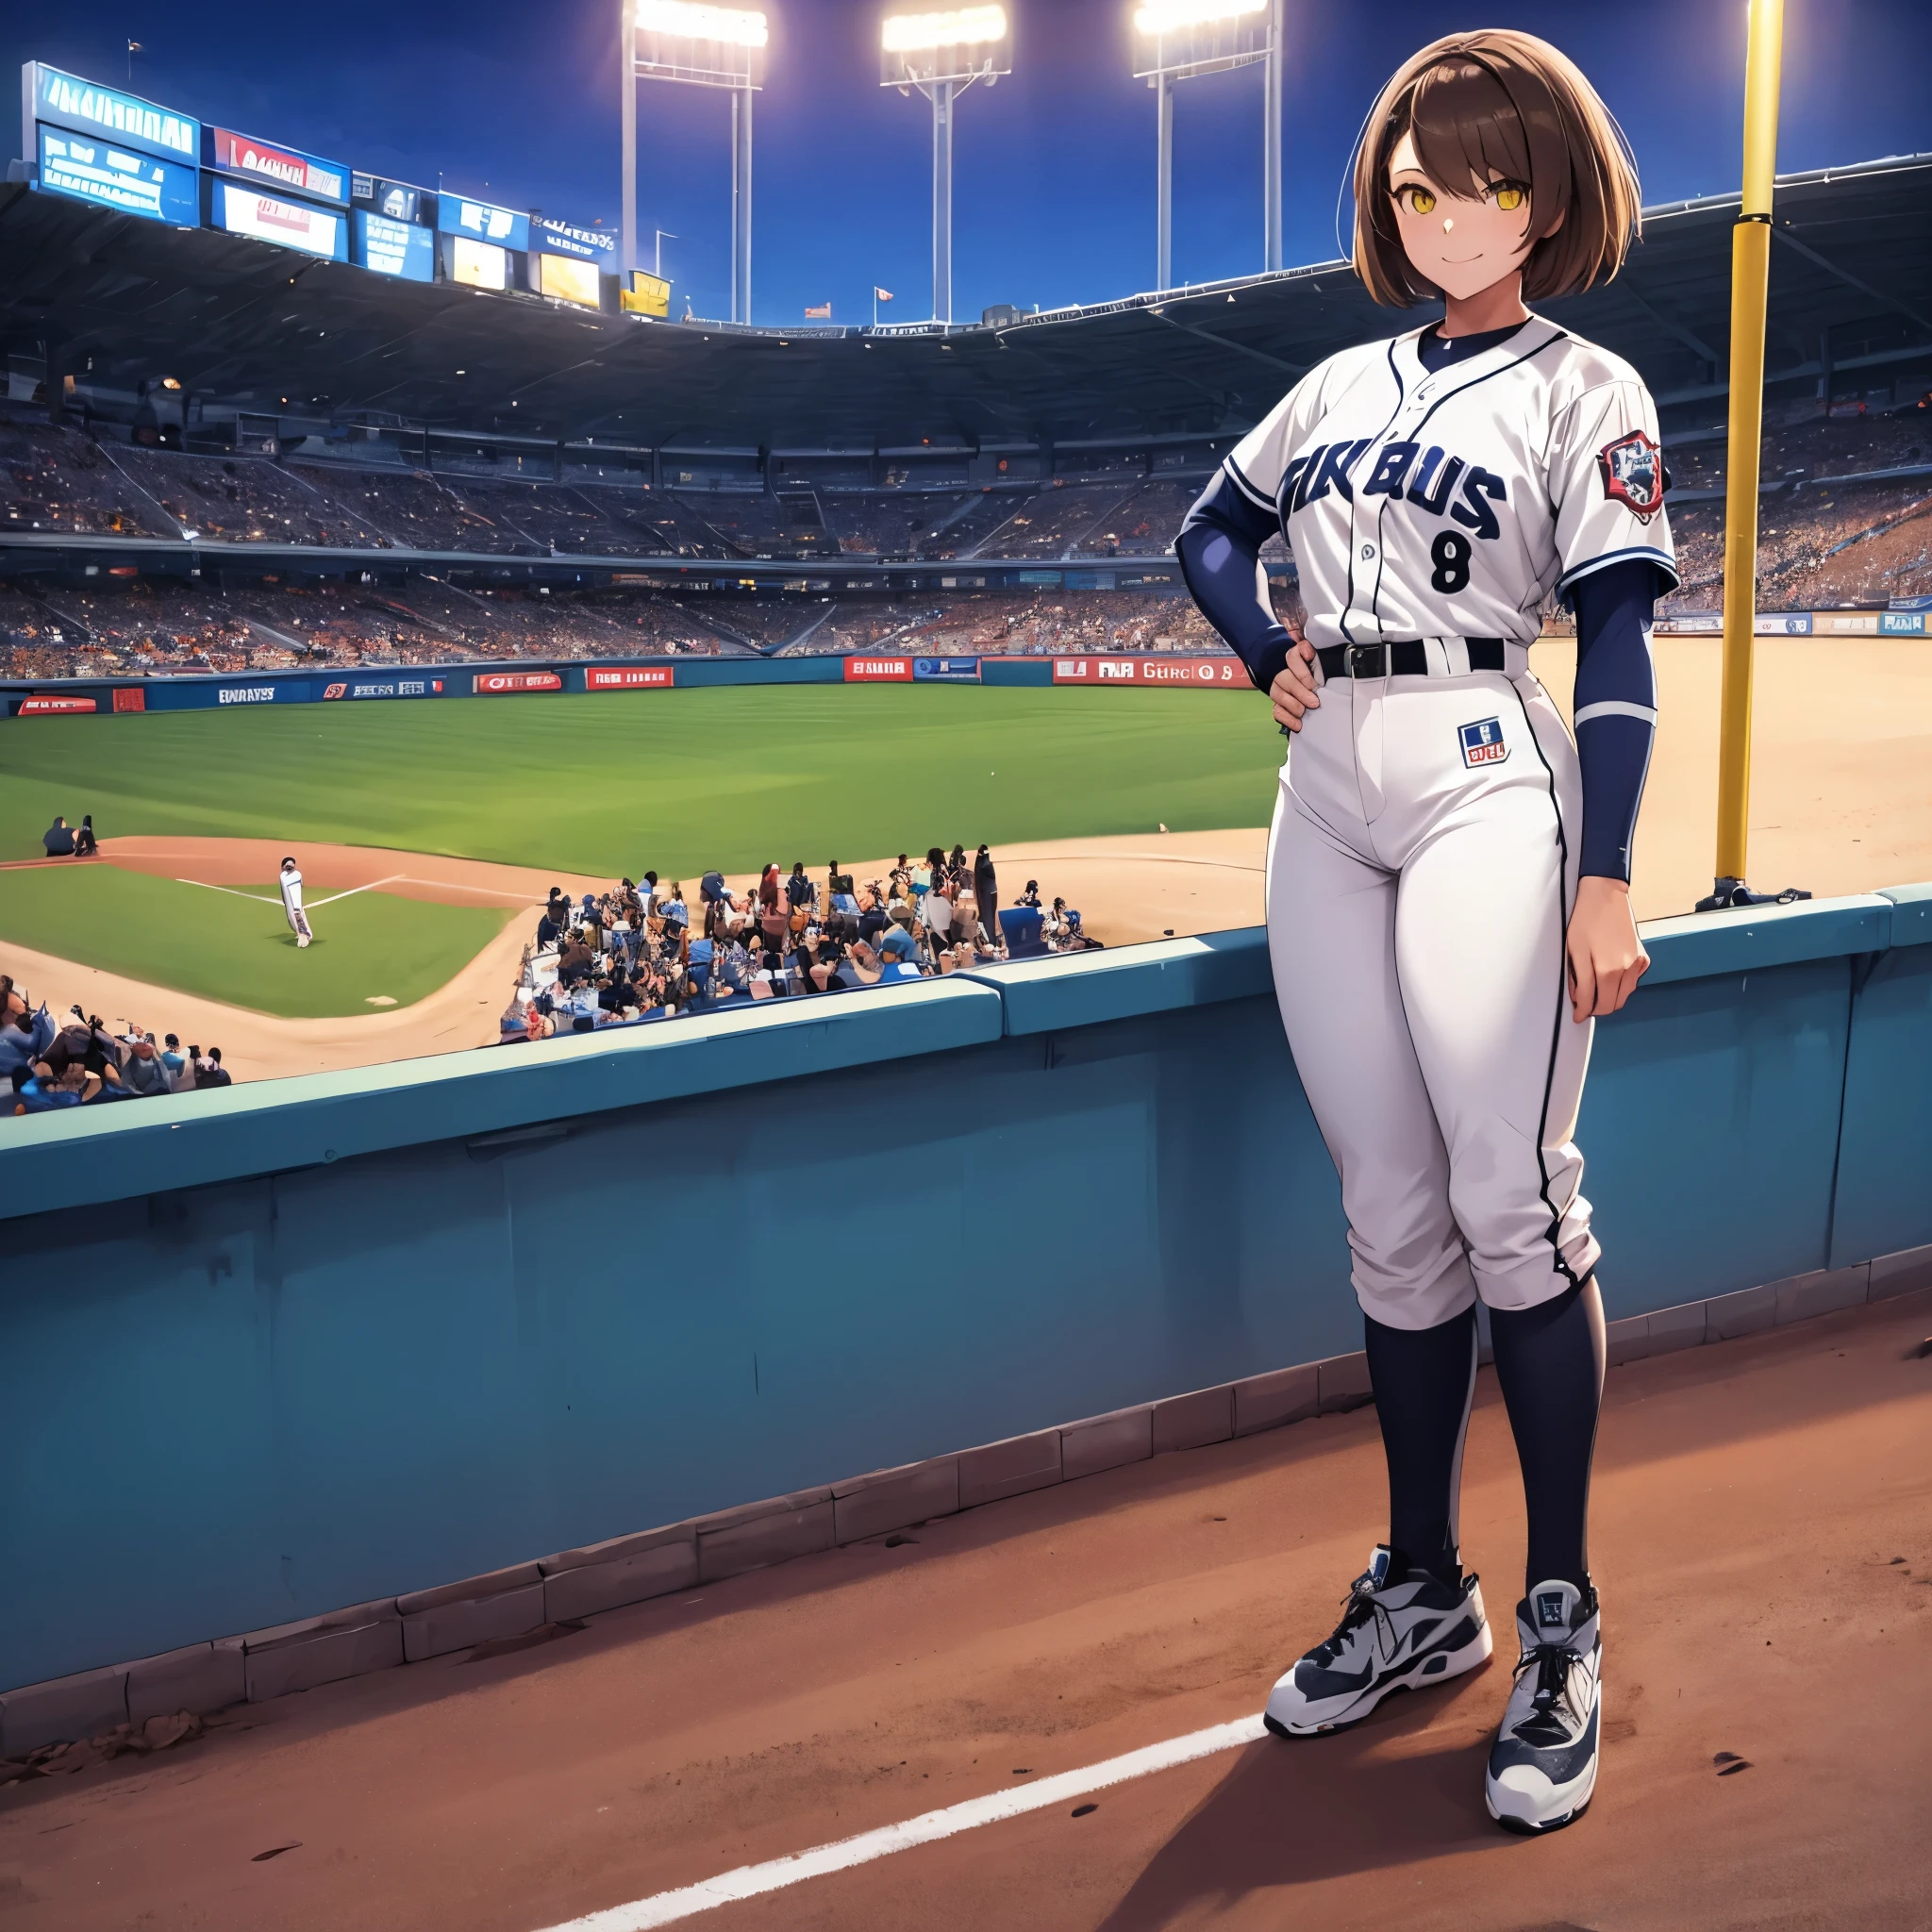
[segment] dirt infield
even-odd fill
[[[0,1791],[0,1903],[20,1928],[329,1932],[528,1932],[1255,1713],[1274,1673],[1334,1623],[1336,1604],[1382,1525],[1386,1481],[1371,1410],[1159,1458],[607,1615],[514,1654],[460,1654],[239,1709],[200,1742]],[[1352,1732],[1289,1744],[1270,1739],[1102,1792],[1084,1817],[1059,1806],[702,1916],[716,1931],[1136,1932],[1150,1926],[1700,1929],[1924,1924],[1931,1870],[1932,1731],[1913,1717],[1932,1696],[1932,1558],[1925,1469],[1932,1464],[1932,1361],[1915,1351],[1932,1318],[1924,1293],[1732,1342],[1625,1365],[1609,1374],[1596,1481],[1592,1565],[1606,1597],[1606,1758],[1595,1806],[1575,1827],[1540,1843],[1507,1838],[1483,1814],[1483,1756],[1507,1689],[1507,1657],[1440,1690],[1395,1698]],[[1485,1370],[1468,1444],[1464,1545],[1506,1631],[1523,1561],[1520,1484],[1498,1391]]]

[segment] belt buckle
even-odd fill
[[[1350,644],[1345,647],[1345,664],[1350,678],[1383,678],[1388,676],[1389,648],[1386,643],[1371,644]]]

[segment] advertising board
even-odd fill
[[[54,694],[32,694],[13,700],[13,714],[20,717],[52,715],[91,714],[97,710],[97,700],[91,696]]]
[[[1156,686],[1173,689],[1253,689],[1241,661],[1231,656],[1208,657],[1094,656],[1053,658],[1054,683]]]
[[[144,218],[184,226],[199,225],[198,175],[193,168],[126,151],[111,142],[42,125],[38,130],[39,186],[44,190]]]
[[[567,257],[592,263],[608,273],[616,273],[616,237],[614,233],[599,229],[589,229],[544,218],[533,217],[530,223],[531,249],[544,254]]]
[[[631,288],[622,291],[621,306],[625,312],[637,313],[662,318],[668,317],[672,283],[668,280],[642,271],[633,271],[631,275]]]
[[[503,248],[473,241],[463,234],[449,237],[451,245],[448,262],[449,280],[462,285],[501,291],[508,288],[508,255]]]
[[[347,260],[348,220],[344,214],[225,180],[210,179],[210,225],[328,259]]]
[[[351,204],[390,220],[434,226],[436,196],[433,192],[357,172],[351,172]]]
[[[551,671],[502,672],[474,674],[473,690],[476,695],[554,691],[562,691],[563,681],[560,674]]]
[[[911,681],[914,676],[913,658],[905,657],[848,657],[843,659],[843,677],[846,682]]]
[[[1809,635],[1813,630],[1813,618],[1810,612],[1791,612],[1757,613],[1754,631],[1759,635]]]
[[[1879,613],[1875,611],[1832,611],[1814,613],[1814,629],[1823,634],[1855,635],[1876,635],[1879,629]]]
[[[530,259],[537,272],[537,291],[543,295],[595,308],[601,306],[600,273],[594,262],[551,254],[533,254]]]
[[[350,215],[353,229],[352,258],[357,265],[382,274],[423,282],[434,280],[434,239],[430,229],[409,222],[395,220],[358,208]]]
[[[316,200],[342,206],[349,202],[350,171],[344,166],[217,126],[204,127],[204,165]]]
[[[1889,609],[1879,615],[1878,628],[1881,635],[1902,635],[1924,636],[1926,629],[1926,613],[1922,610],[1904,610]]]
[[[486,242],[519,253],[527,252],[530,246],[530,221],[527,215],[442,192],[438,198],[437,220],[441,231]]]
[[[140,686],[119,686],[112,691],[112,710],[117,713],[140,713],[145,711],[145,692]]]
[[[914,660],[914,681],[980,682],[980,661],[977,657],[966,658],[921,658]]]
[[[115,90],[99,86],[42,63],[29,61],[23,66],[23,126],[37,121],[50,122],[69,129],[97,135],[194,168],[200,162],[202,125],[194,118]]]
[[[626,667],[592,667],[586,671],[586,688],[591,691],[669,688],[675,684],[675,669],[669,666],[630,666]]]
[[[401,699],[424,698],[443,695],[446,681],[438,675],[414,677],[392,675],[374,677],[353,676],[327,683],[322,688],[321,696],[324,701]]]

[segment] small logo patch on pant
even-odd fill
[[[1466,767],[1474,768],[1504,762],[1508,756],[1508,747],[1504,738],[1499,719],[1492,718],[1462,725],[1459,729],[1461,755]]]

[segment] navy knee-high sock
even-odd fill
[[[1365,1316],[1366,1353],[1389,1470],[1391,1528],[1389,1543],[1398,1557],[1450,1580],[1459,1575],[1457,1518],[1462,1449],[1474,1379],[1477,1345],[1474,1307],[1426,1330],[1400,1330]]]
[[[1588,1592],[1587,1514],[1591,1464],[1606,1360],[1605,1322],[1594,1275],[1548,1302],[1525,1310],[1491,1310],[1491,1347],[1523,1471],[1527,1524],[1526,1591],[1546,1581],[1564,1580]]]

